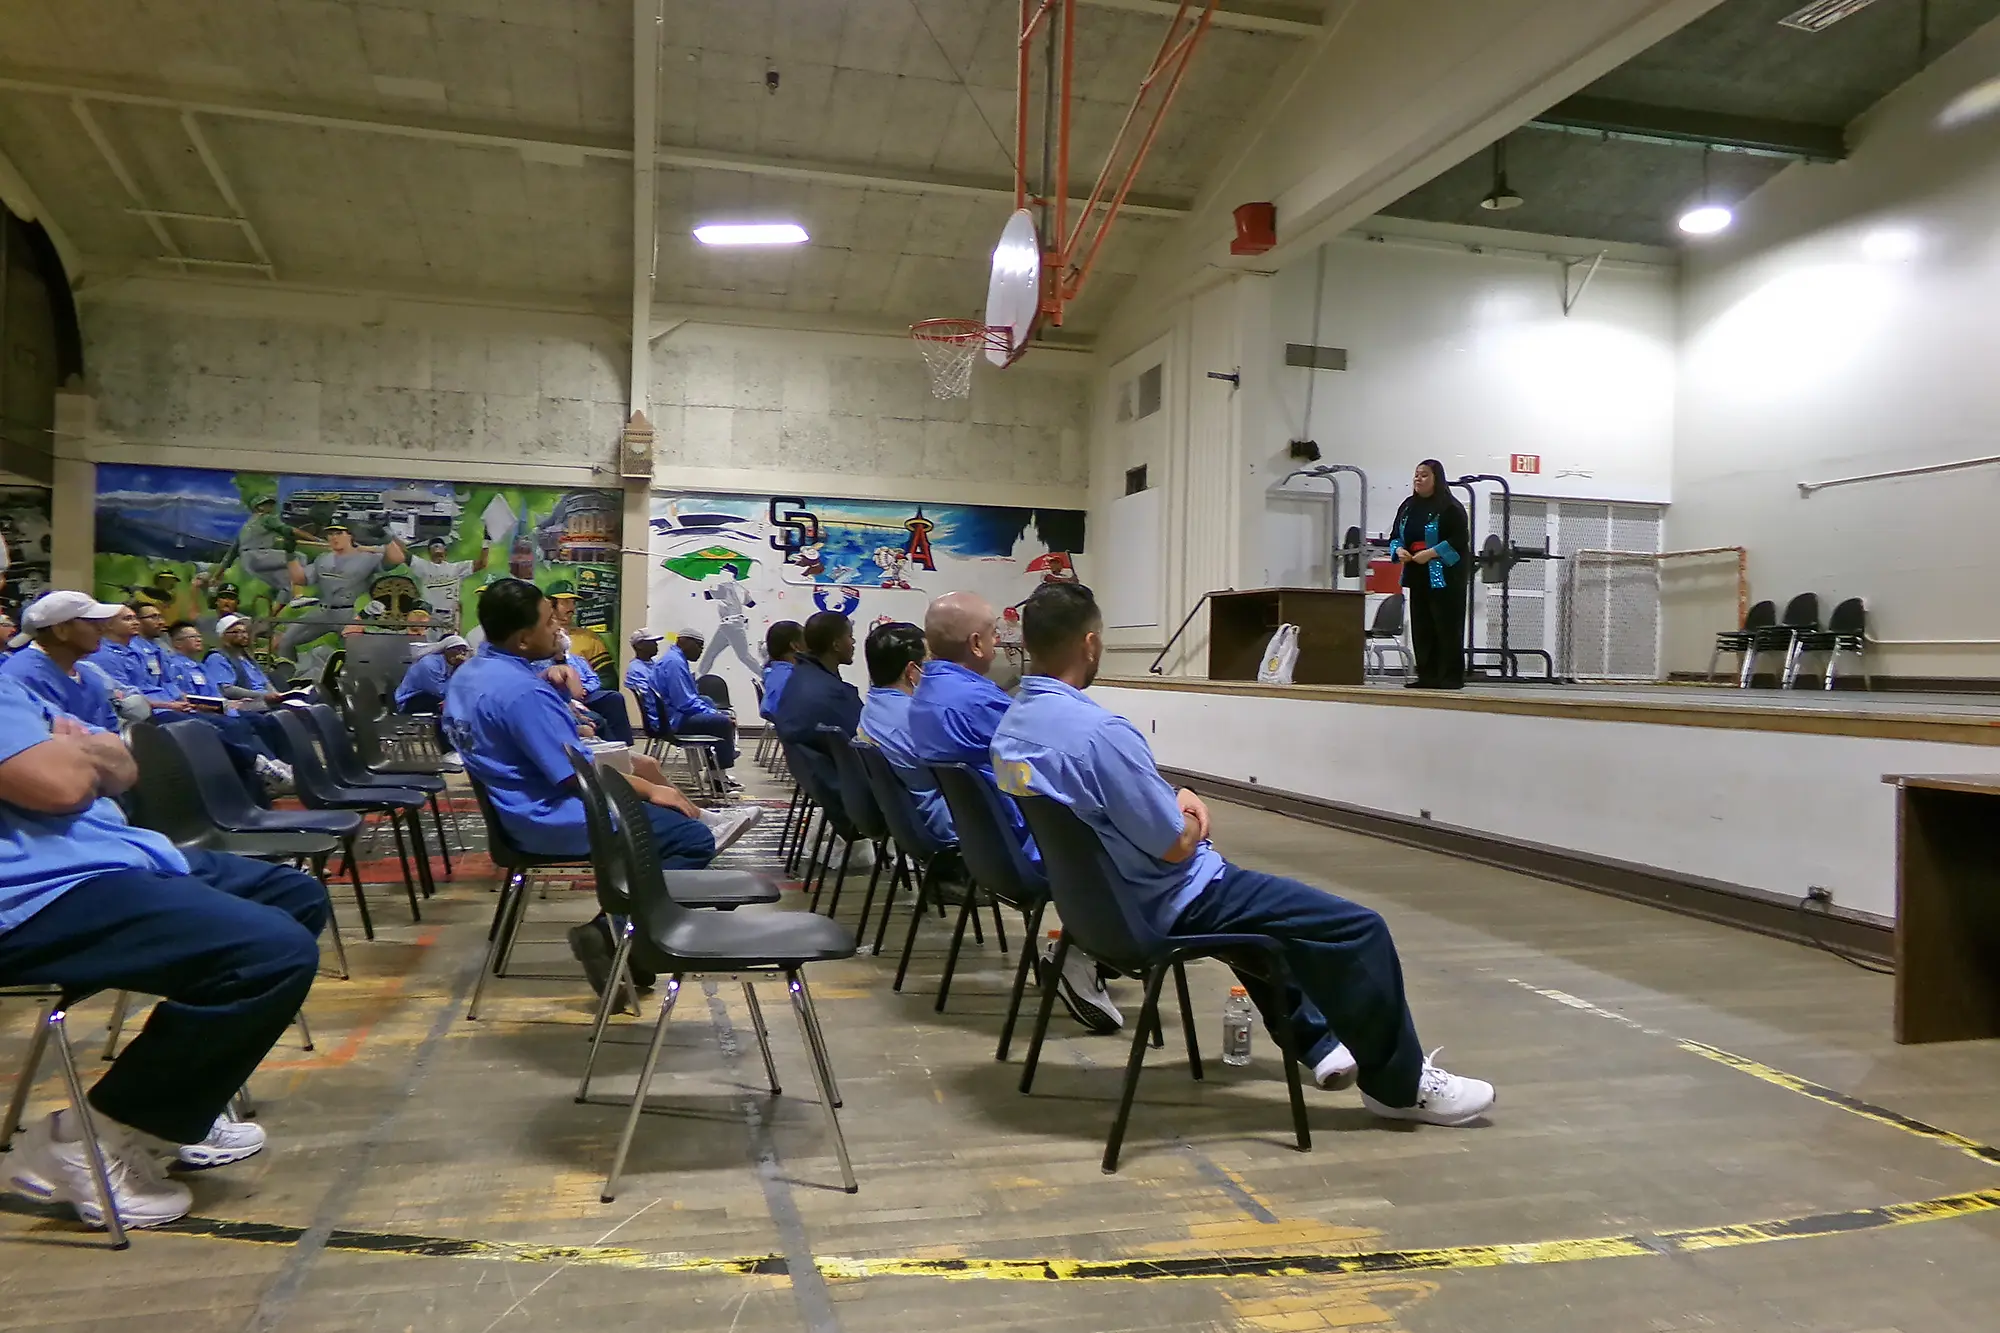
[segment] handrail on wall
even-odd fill
[[[1882,471],[1815,482],[1796,483],[1802,499],[1809,498],[1815,492],[1830,488],[1872,481],[1942,473],[2000,464],[2000,455],[1996,455],[1945,463]]]
[[[1209,598],[1217,594],[1214,590],[1201,594],[1180,625],[1162,648],[1148,669],[1149,674],[1159,675],[1163,674],[1163,662],[1168,653],[1188,627],[1199,611]],[[1219,591],[1235,591],[1231,588]]]

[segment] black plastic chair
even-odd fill
[[[725,679],[715,673],[700,676],[696,682],[696,689],[699,694],[720,709],[729,710],[731,706],[729,687]]]
[[[942,843],[927,831],[909,792],[881,752],[871,745],[856,748],[871,787],[900,853],[916,865],[910,879],[918,886],[893,988],[900,991],[906,975],[918,929],[926,909],[934,903],[942,907],[937,884],[947,870],[960,864],[957,843]],[[879,922],[872,951],[879,956],[894,902],[893,886]]]
[[[1219,957],[1234,967],[1263,976],[1282,995],[1291,984],[1282,942],[1270,936],[1246,933],[1174,936],[1160,934],[1116,887],[1119,878],[1096,834],[1063,804],[1046,796],[1017,797],[1037,843],[1064,928],[1051,966],[1046,971],[1036,1025],[1019,1086],[1024,1095],[1030,1091],[1056,995],[1056,985],[1072,943],[1102,962],[1145,980],[1145,999],[1134,1033],[1119,1106],[1107,1142],[1102,1169],[1115,1173],[1149,1038],[1159,1024],[1159,994],[1169,970],[1173,973],[1193,1077],[1203,1075],[1183,963],[1190,958]],[[1298,1150],[1310,1151],[1310,1134],[1289,1017],[1277,1012],[1272,1028],[1287,1081]]]
[[[134,728],[135,736],[142,727],[151,727],[181,754],[202,809],[209,820],[223,830],[240,833],[324,833],[339,839],[366,938],[374,939],[372,919],[359,873],[357,843],[364,819],[358,813],[329,810],[273,810],[258,806],[241,780],[215,732],[205,725],[160,725],[147,723]]]
[[[842,849],[832,900],[837,905],[850,864],[853,846],[864,835],[846,811],[840,790],[826,787],[818,776],[819,770],[807,764],[793,764],[795,782],[821,813],[820,830],[813,840],[811,855],[806,861],[806,872],[812,883],[811,911],[818,911],[832,857],[831,840],[839,839]],[[829,729],[823,738],[829,743],[845,739]],[[800,846],[804,841],[801,829]]]
[[[381,815],[389,824],[395,841],[414,921],[421,921],[418,881],[426,898],[434,892],[419,812],[424,804],[424,794],[414,789],[397,787],[356,787],[341,782],[326,769],[316,742],[316,728],[294,710],[284,709],[275,714],[283,735],[298,797],[309,810],[328,810]],[[411,845],[407,856],[403,837],[406,823]],[[412,859],[417,869],[414,877],[411,870]]]
[[[356,788],[385,788],[415,790],[423,794],[432,814],[446,876],[454,876],[446,830],[437,797],[446,790],[447,782],[439,773],[407,768],[392,772],[376,770],[365,763],[340,715],[325,704],[296,705],[293,710],[308,716],[320,738],[327,766],[331,775],[344,784]]]
[[[1796,648],[1785,685],[1794,688],[1799,665],[1807,653],[1826,653],[1821,688],[1830,691],[1834,686],[1838,661],[1842,653],[1851,654],[1861,662],[1864,687],[1872,690],[1872,679],[1866,667],[1866,604],[1861,598],[1849,598],[1836,605],[1825,628],[1800,632],[1796,638]]]
[[[1713,681],[1720,658],[1727,653],[1739,655],[1739,688],[1747,688],[1752,660],[1752,650],[1759,633],[1769,630],[1777,622],[1777,610],[1774,602],[1765,599],[1752,605],[1746,615],[1742,627],[1737,630],[1717,633],[1706,677]]]
[[[224,829],[207,815],[188,759],[158,725],[144,721],[130,728],[129,743],[139,772],[134,790],[134,824],[162,834],[183,850],[199,849],[265,860],[310,863],[312,874],[327,892],[328,923],[342,980],[351,976],[330,888],[326,884],[324,865],[343,840],[326,830],[282,829],[243,831]]]
[[[554,867],[589,868],[592,864],[588,856],[536,854],[521,848],[502,824],[485,786],[468,768],[467,776],[485,826],[487,848],[493,863],[504,874],[490,932],[488,949],[468,1007],[467,1021],[476,1020],[480,1000],[489,976],[504,976],[521,925],[525,919],[530,875],[535,870]]]
[[[883,867],[889,860],[888,845],[891,835],[886,819],[874,797],[854,743],[843,737],[829,737],[839,783],[839,794],[843,810],[861,837],[872,844],[876,855],[860,915],[855,927],[857,937],[865,937]],[[838,882],[827,913],[831,917],[837,917],[840,886]],[[892,874],[891,895],[895,890],[895,878]]]
[[[780,862],[789,874],[796,873],[796,864],[803,849],[803,836],[810,824],[811,814],[817,807],[805,785],[794,779],[792,794],[783,826],[777,852]],[[773,744],[788,749],[789,743],[777,738]]]
[[[1817,594],[1802,593],[1789,600],[1777,623],[1755,632],[1750,649],[1746,655],[1742,684],[1746,689],[1755,679],[1754,665],[1758,657],[1767,652],[1780,651],[1784,654],[1774,680],[1781,689],[1785,687],[1795,668],[1801,635],[1821,628]]]
[[[603,992],[590,1040],[591,1048],[575,1100],[587,1101],[592,1072],[604,1029],[620,990],[630,990],[632,1012],[640,1010],[630,973],[631,911],[624,858],[601,778],[592,757],[572,749],[570,759],[580,785],[598,904],[609,919],[626,923],[616,934],[617,941],[610,971],[612,984]],[[662,871],[669,892],[681,906],[729,911],[744,906],[777,902],[781,894],[777,883],[768,877],[745,871],[705,869]],[[753,989],[745,982],[746,1000],[756,1016],[760,1042],[765,1035]],[[767,1043],[763,1052],[768,1071],[773,1067]]]
[[[1405,676],[1414,675],[1414,655],[1404,639],[1406,619],[1405,594],[1398,592],[1385,597],[1377,606],[1371,622],[1364,634],[1364,654],[1378,674],[1387,672],[1386,655],[1393,653],[1397,656],[1400,668]]]
[[[676,901],[662,872],[643,802],[621,773],[611,770],[599,775],[616,817],[633,920],[632,959],[639,966],[667,977],[658,1020],[634,1090],[622,1135],[600,1197],[611,1203],[658,1064],[668,1025],[685,976],[763,972],[784,976],[840,1165],[845,1191],[858,1190],[838,1118],[839,1094],[824,1039],[803,974],[806,964],[852,958],[858,949],[853,932],[833,921],[805,912],[718,913],[693,911]],[[773,1096],[780,1093],[774,1067],[767,1066]],[[753,1020],[761,1025],[761,1016],[753,1006]]]
[[[931,768],[952,816],[961,855],[977,886],[1024,915],[1027,940],[1017,967],[1007,1013],[996,1049],[995,1060],[1006,1060],[1050,894],[1048,881],[1040,868],[1031,861],[1012,830],[1004,802],[1010,801],[982,774],[964,765],[936,765]],[[937,1005],[940,1012],[964,933],[966,912],[962,907]]]

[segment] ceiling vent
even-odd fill
[[[1780,26],[1808,32],[1819,32],[1869,6],[1875,0],[1816,0],[1778,21]]]

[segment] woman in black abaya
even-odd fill
[[[1390,533],[1391,556],[1402,565],[1401,581],[1405,594],[1418,677],[1410,685],[1417,688],[1462,689],[1465,666],[1464,643],[1468,581],[1471,564],[1469,525],[1465,510],[1450,493],[1442,463],[1427,458],[1416,467],[1411,495],[1400,506]]]

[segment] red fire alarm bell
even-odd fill
[[[1234,211],[1236,236],[1231,243],[1230,250],[1233,255],[1260,255],[1272,249],[1276,245],[1275,222],[1275,204],[1268,202],[1240,204]]]

